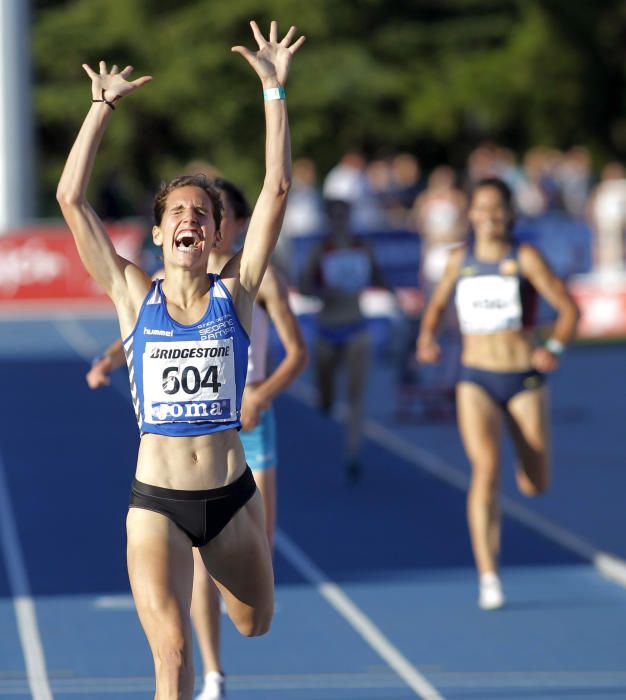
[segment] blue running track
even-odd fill
[[[280,456],[279,483],[279,527],[276,556],[277,610],[271,633],[261,639],[241,639],[225,617],[223,627],[223,662],[228,675],[228,697],[234,700],[626,700],[626,369],[624,345],[574,347],[552,382],[554,478],[550,493],[532,502],[515,493],[510,446],[505,449],[503,579],[509,605],[501,611],[482,612],[476,606],[476,583],[464,515],[468,470],[454,422],[398,422],[394,417],[395,388],[392,369],[381,362],[370,378],[363,480],[346,484],[341,463],[342,435],[340,421],[317,413],[307,377],[277,402]],[[0,320],[0,650],[0,698],[146,700],[153,697],[152,660],[130,598],[125,565],[124,521],[138,438],[123,372],[116,375],[112,386],[92,393],[84,382],[88,359],[112,340],[118,332],[113,319],[56,314],[46,319]]]

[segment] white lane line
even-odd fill
[[[19,636],[25,661],[28,684],[34,700],[52,700],[53,696],[50,687],[42,644],[38,627],[34,602],[31,596],[29,583],[19,542],[12,505],[6,480],[4,462],[0,454],[0,536],[2,547],[2,553],[12,593]]]
[[[92,604],[95,609],[108,611],[109,610],[130,611],[135,612],[135,607],[134,600],[131,594],[115,594],[96,597]],[[228,614],[223,600],[220,597],[220,609],[222,615],[227,616]],[[280,611],[279,603],[275,601],[274,606],[274,618]]]
[[[580,694],[581,690],[587,691],[585,697],[592,691],[610,690],[613,697],[617,697],[615,693],[626,689],[626,673],[618,671],[508,672],[495,671],[483,672],[439,672],[431,674],[449,690],[471,692],[472,696],[478,697],[477,690],[492,696],[494,692],[510,695],[510,691],[531,690],[535,693],[561,691],[560,697]],[[384,689],[388,690],[406,688],[403,681],[393,670],[372,672],[352,673],[261,675],[228,675],[228,687],[234,691],[278,691]],[[150,677],[128,677],[61,677],[53,679],[54,690],[58,693],[90,696],[94,694],[112,694],[126,696],[130,694],[145,694],[154,689],[154,679]],[[4,680],[0,679],[0,696],[30,695],[26,680],[16,679]],[[202,679],[199,675],[195,681],[201,685]]]
[[[604,577],[616,583],[621,586],[626,588],[626,561],[611,554],[599,551],[593,556],[593,565]]]
[[[97,344],[93,337],[85,330],[72,314],[59,314],[59,316],[53,320],[53,323],[61,335],[76,352],[84,359],[89,361],[100,352],[101,348]]]
[[[130,610],[135,611],[135,607],[134,600],[131,594],[117,594],[113,595],[108,595],[96,597],[93,603],[94,607],[98,609],[109,610]]]
[[[626,588],[626,561],[609,553],[600,550],[589,542],[504,495],[501,499],[501,509],[508,516],[585,560],[590,561],[596,570],[606,578]],[[468,475],[431,452],[413,445],[410,441],[395,433],[377,421],[369,419],[364,422],[364,433],[368,438],[404,459],[415,467],[464,492],[468,490],[469,480]],[[297,381],[286,392],[294,398],[309,406],[315,407],[315,392],[312,386]],[[340,403],[338,407],[339,420],[343,420],[346,410],[346,405]]]
[[[324,574],[290,538],[278,528],[275,534],[275,543],[278,550],[300,573],[307,580],[316,587],[319,593],[361,636],[406,683],[414,691],[416,695],[424,700],[445,700],[442,696],[426,679],[401,653],[378,628],[351,600],[343,591]]]
[[[396,689],[405,688],[404,682],[391,669],[387,671],[356,673],[269,675],[228,675],[228,688],[234,691],[288,691],[315,690],[319,691],[373,689]],[[81,694],[85,697],[90,697],[94,694],[115,694],[124,697],[132,693],[146,693],[154,689],[154,679],[150,677],[81,677],[61,678],[53,679],[54,691],[60,694]],[[0,696],[7,695],[13,698],[17,695],[30,695],[26,682],[18,679],[4,681],[0,678]],[[199,675],[196,679],[197,685],[201,685],[203,679]]]
[[[532,689],[536,693],[541,690],[560,689],[564,691],[577,689],[595,690],[610,688],[614,690],[626,688],[626,673],[618,671],[527,671],[520,672],[501,671],[491,671],[487,672],[438,672],[432,673],[442,684],[449,688],[462,688],[466,690],[480,688],[484,691],[488,690],[523,689]]]

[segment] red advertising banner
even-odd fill
[[[72,236],[65,227],[51,225],[30,227],[13,231],[8,235],[0,236],[0,308],[53,304],[57,307],[66,303],[86,303],[107,304],[109,300],[87,273],[78,255]],[[133,262],[138,262],[145,230],[140,222],[126,222],[107,225],[108,232],[118,253]]]
[[[569,288],[579,307],[581,314],[577,335],[582,338],[603,337],[626,337],[626,275],[613,277],[590,274],[577,276],[570,281]]]

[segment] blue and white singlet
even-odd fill
[[[160,279],[154,281],[141,307],[135,327],[124,343],[134,408],[141,433],[153,433],[168,436],[194,436],[240,427],[240,410],[247,369],[249,338],[238,318],[231,295],[217,275],[209,274],[212,282],[208,307],[203,317],[196,324],[186,325],[178,323],[169,315]]]

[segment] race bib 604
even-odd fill
[[[143,376],[145,421],[152,423],[220,421],[236,421],[236,393],[233,346],[232,338],[207,341],[147,342],[143,358]]]

